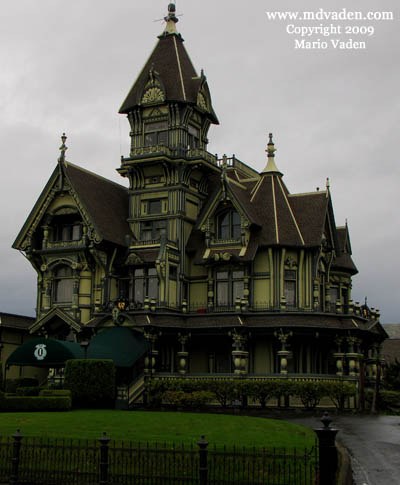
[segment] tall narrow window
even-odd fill
[[[191,125],[188,125],[188,143],[190,148],[197,148],[199,147],[200,133],[199,129]]]
[[[294,308],[296,305],[296,271],[292,270],[285,270],[284,287],[284,291],[286,302],[287,308]]]
[[[217,218],[217,239],[239,239],[241,234],[241,221],[240,216],[235,210],[231,210],[220,214]]]
[[[157,272],[155,268],[150,267],[148,268],[141,268],[135,269],[134,274],[134,282],[133,286],[134,296],[134,300],[136,304],[143,304],[145,297],[157,299],[158,297],[158,279]]]
[[[215,275],[216,283],[216,304],[220,307],[233,306],[235,303],[237,298],[243,298],[244,290],[244,274],[243,270],[218,270]]]
[[[57,267],[54,275],[53,286],[53,298],[56,303],[68,303],[72,302],[73,288],[73,276],[72,269],[68,266],[65,265]]]
[[[330,290],[330,311],[332,312],[336,312],[336,304],[339,299],[339,288],[337,287],[331,287]]]

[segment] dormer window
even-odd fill
[[[155,122],[146,123],[144,127],[144,146],[156,146],[160,145],[167,146],[168,144],[168,121],[159,121]]]
[[[217,217],[217,238],[222,240],[233,239],[239,239],[241,234],[241,219],[239,214],[234,210],[230,210],[225,212],[224,212]]]
[[[57,242],[62,241],[79,241],[82,237],[82,223],[79,219],[79,216],[76,214],[67,214],[69,215],[56,216],[53,220],[51,225],[53,234],[53,241]]]

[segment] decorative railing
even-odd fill
[[[164,311],[169,312],[176,312],[193,315],[231,313],[241,314],[264,313],[285,313],[308,314],[322,314],[363,316],[359,305],[340,306],[336,305],[327,307],[324,311],[318,308],[309,308],[286,304],[279,306],[275,305],[271,305],[265,302],[259,302],[249,303],[243,299],[234,303],[225,305],[217,304],[208,304],[207,302],[193,303],[189,303],[185,300],[181,303],[162,302],[155,299],[146,297],[143,302],[137,301],[131,301],[125,311],[144,312],[160,312]],[[369,318],[379,320],[379,310],[371,310]],[[109,305],[113,305],[112,301]]]
[[[318,468],[318,459],[317,446],[306,449],[255,448],[215,446],[210,446],[203,435],[196,445],[179,443],[142,443],[111,440],[105,433],[98,440],[37,438],[24,436],[18,431],[11,437],[0,436],[0,483],[31,483],[51,485],[57,483],[73,484],[77,485],[114,484],[134,485],[139,484],[185,484],[214,485],[220,484],[241,485],[284,485],[288,484],[307,485],[315,482]]]
[[[172,158],[198,159],[200,158],[214,165],[217,165],[217,157],[206,150],[199,148],[193,148],[189,149],[185,148],[171,148],[164,145],[153,145],[155,146],[139,147],[131,149],[130,156],[129,158],[122,158],[122,163],[146,156],[166,156]]]

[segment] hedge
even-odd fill
[[[33,387],[18,387],[15,394],[18,396],[39,396],[40,391],[40,387],[36,386],[31,386]]]
[[[71,409],[71,397],[49,397],[17,396],[4,396],[0,396],[0,409],[3,411],[27,411],[31,412],[38,411],[67,411]]]
[[[68,389],[41,389],[39,393],[39,396],[51,396],[55,397],[60,396],[64,396],[71,397],[71,391]]]
[[[6,379],[5,384],[5,392],[10,393],[16,393],[17,388],[24,387],[35,387],[39,385],[39,380],[35,378],[31,378],[23,377],[22,378],[10,379]]]
[[[66,361],[64,380],[64,388],[71,390],[72,400],[73,407],[94,408],[109,408],[114,406],[115,394],[115,366],[113,360],[87,359],[75,359]]]
[[[146,391],[149,405],[158,407],[165,403],[177,406],[189,406],[194,393],[206,392],[210,393],[203,405],[215,399],[222,407],[226,407],[235,402],[240,402],[242,406],[246,406],[248,397],[259,403],[261,407],[265,408],[268,401],[272,398],[278,399],[282,397],[297,396],[306,409],[314,409],[323,397],[329,397],[338,409],[342,409],[347,398],[356,394],[356,385],[347,382],[335,381],[320,381],[316,380],[304,381],[289,379],[236,379],[232,378],[222,379],[193,379],[189,377],[180,379],[168,380],[155,378],[150,380],[146,383]]]

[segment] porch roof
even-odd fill
[[[64,367],[66,360],[78,358],[83,358],[83,350],[78,343],[45,338],[42,337],[29,340],[17,348],[8,358],[6,362],[6,366],[16,365],[23,366],[48,367]]]
[[[95,359],[112,359],[117,367],[130,367],[148,351],[149,345],[147,341],[141,333],[126,327],[112,327],[105,328],[92,338],[87,351],[87,357]]]

